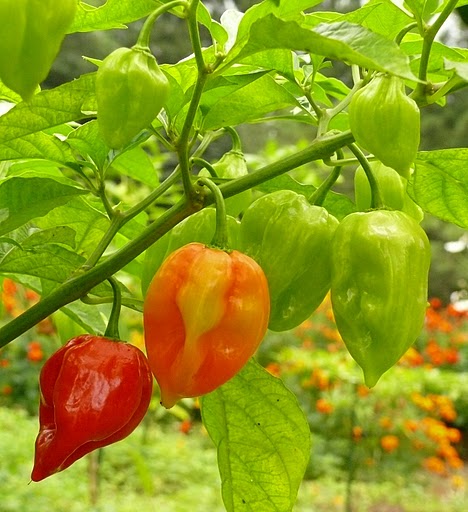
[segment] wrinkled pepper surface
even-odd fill
[[[339,225],[333,240],[331,300],[337,326],[349,352],[363,370],[366,384],[370,387],[375,385],[383,373],[396,363],[417,338],[423,326],[427,304],[428,273],[430,262],[430,246],[426,234],[414,219],[400,211],[375,210],[364,213],[360,212],[348,215]]]
[[[147,411],[152,393],[152,375],[145,355],[136,346],[93,335],[81,335],[72,339],[49,358],[41,369],[40,380],[41,400],[39,410],[40,429],[35,444],[35,459],[31,477],[33,481],[39,481],[68,467],[80,458],[94,450],[116,442],[128,436],[140,423]]]
[[[388,75],[377,75],[372,81],[354,94],[349,105],[349,117],[350,127],[357,143],[365,149],[373,154],[385,165],[391,167],[404,177],[408,178],[411,165],[415,160],[420,140],[420,113],[416,102],[406,95],[404,83],[399,77]]]
[[[268,326],[269,306],[268,285],[263,271],[255,261],[238,251],[227,252],[211,248],[199,243],[190,243],[169,255],[152,280],[145,299],[144,314],[145,343],[151,369],[160,387],[162,405],[170,409],[180,398],[200,396],[216,389],[238,373],[254,353],[265,335]]]
[[[282,331],[294,328],[309,317],[323,300],[330,288],[331,280],[331,241],[339,222],[322,207],[309,204],[305,197],[292,191],[282,190],[261,197],[252,203],[242,218],[240,232],[240,249],[253,258],[264,270],[269,285],[271,305],[269,328],[275,331]]]
[[[157,241],[146,251],[141,281],[143,295],[145,295],[150,282],[164,260],[173,252],[177,249],[192,242],[197,242],[208,245],[210,244],[214,236],[216,227],[216,212],[215,208],[208,207],[186,218]],[[238,240],[239,234],[240,222],[231,216],[227,216],[227,226],[229,246],[234,249],[237,249],[239,244]]]

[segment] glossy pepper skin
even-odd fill
[[[143,295],[145,295],[150,282],[164,260],[173,252],[177,249],[192,242],[197,242],[209,245],[214,236],[216,227],[216,212],[215,208],[208,207],[186,218],[157,241],[146,251],[141,281]],[[227,216],[227,226],[229,246],[234,249],[238,248],[238,242],[240,222],[231,216]]]
[[[1,0],[0,5],[0,78],[5,85],[20,95],[25,100],[31,99],[38,85],[46,78],[57,55],[68,28],[72,22],[77,8],[77,0]]]
[[[331,241],[339,222],[322,207],[309,204],[305,197],[292,191],[282,190],[260,197],[246,210],[241,222],[240,237],[240,249],[253,258],[264,270],[269,285],[271,305],[269,328],[275,331],[283,331],[294,328],[310,316],[323,300],[330,288],[331,280]]]
[[[152,280],[145,299],[144,312],[145,343],[151,369],[160,387],[162,405],[169,409],[181,398],[199,396],[210,392],[222,385],[240,371],[257,349],[267,330],[269,310],[268,285],[262,269],[249,257],[235,250],[229,253],[219,249],[213,249],[199,243],[191,243],[172,253],[164,262]]]
[[[420,140],[420,113],[417,104],[405,94],[404,83],[400,78],[388,75],[378,75],[368,84],[361,89],[352,97],[349,107],[349,116],[350,128],[357,143],[365,149],[373,154],[385,165],[394,169],[405,178],[409,178],[410,166],[415,160]]]
[[[397,211],[376,210],[364,213],[354,213],[345,217],[336,231],[333,243],[331,299],[337,327],[349,352],[363,370],[366,384],[370,387],[375,385],[383,373],[393,366],[413,343],[422,329],[427,303],[427,288],[430,259],[430,245],[425,233],[416,221],[404,213]]]
[[[152,394],[152,376],[146,357],[137,347],[98,336],[82,335],[72,339],[49,358],[41,369],[40,380],[41,399],[39,410],[40,429],[36,440],[34,465],[31,477],[32,481],[39,481],[70,466],[74,462],[92,451],[123,439],[135,429],[146,414]]]
[[[169,81],[161,70],[155,58],[147,49],[137,46],[130,48],[119,48],[106,57],[99,68],[96,78],[96,97],[98,109],[97,119],[103,139],[110,148],[119,149],[126,145],[142,130],[150,125],[162,108],[168,97],[170,90]]]
[[[393,169],[384,165],[380,162],[374,162],[372,165],[373,174],[378,184],[383,204],[386,208],[403,211],[412,217],[418,222],[423,221],[424,215],[422,210],[411,198],[406,191],[407,181]],[[355,197],[356,206],[359,211],[365,211],[371,209],[371,188],[365,172],[361,166],[356,171],[354,179]]]

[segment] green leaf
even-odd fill
[[[0,235],[6,234],[33,219],[44,216],[53,209],[65,204],[74,197],[88,193],[87,191],[80,188],[62,184],[50,178],[27,178],[13,177],[0,182]]]
[[[139,19],[147,15],[165,2],[152,0],[107,0],[105,4],[97,8],[91,5],[80,2],[78,9],[73,22],[68,31],[69,33],[80,32],[85,32],[98,30],[121,29],[127,28],[125,24]]]
[[[245,36],[240,38],[242,22],[236,43],[228,54],[222,68],[229,66],[248,56],[269,48],[283,48],[298,51],[303,51],[334,59],[340,60],[363,67],[389,73],[405,78],[416,79],[409,67],[409,58],[400,49],[396,43],[359,25],[346,22],[323,23],[311,29],[305,23],[301,24],[295,21],[284,21],[270,14],[254,22]]]
[[[463,148],[422,152],[418,152],[416,163],[416,169],[408,189],[409,194],[423,210],[443,220],[468,229],[468,174],[466,170],[466,163],[468,159],[468,148]]]
[[[295,396],[283,385],[282,381],[274,377],[252,360],[239,374],[215,391],[202,398],[201,405],[203,420],[210,436],[218,449],[218,461],[222,482],[222,495],[227,512],[286,512],[292,510],[310,455],[310,435],[309,426]]]
[[[100,134],[98,124],[96,120],[85,123],[69,134],[67,138],[67,141],[72,148],[79,152],[84,160],[88,155],[99,169],[103,169],[109,151]]]
[[[60,245],[47,243],[42,245],[36,245],[29,249],[24,249],[14,248],[6,254],[0,263],[0,272],[5,273],[15,273],[28,275],[55,282],[61,284],[80,266],[85,262],[85,259],[74,252]]]
[[[137,147],[120,155],[112,162],[112,167],[121,173],[141,182],[152,188],[156,188],[159,184],[159,177],[155,165],[156,157],[155,155],[149,156],[147,152],[140,147]]]
[[[203,129],[212,130],[226,126],[232,126],[263,118],[267,114],[287,107],[300,106],[295,97],[275,81],[273,77],[262,72],[251,75],[220,77],[216,80],[222,79],[226,82],[226,86],[217,88],[207,92],[202,98],[200,109],[206,113],[203,122]],[[234,85],[230,86],[227,84],[235,77]],[[246,85],[242,85],[242,81],[247,81]]]
[[[44,229],[62,226],[66,226],[73,230],[76,234],[76,250],[81,254],[90,255],[94,250],[108,228],[110,221],[101,210],[94,206],[90,200],[81,197],[73,199],[66,204],[51,211],[45,216],[37,220],[35,224]]]
[[[452,71],[465,82],[468,82],[468,62],[457,62],[451,61],[447,59],[444,59],[444,65],[445,69]]]
[[[31,234],[28,238],[23,241],[22,245],[23,249],[30,249],[38,245],[51,244],[60,244],[65,245],[71,248],[75,248],[75,239],[76,233],[70,228],[66,226],[59,226],[54,228],[36,231]]]
[[[94,84],[95,74],[88,74],[54,89],[43,91],[37,94],[28,102],[21,102],[8,112],[0,117],[0,160],[8,160],[20,158],[41,158],[64,163],[74,160],[73,155],[67,144],[52,136],[39,132],[68,122],[80,120],[86,117],[82,110],[84,104],[89,102],[94,96]]]

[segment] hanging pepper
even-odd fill
[[[77,7],[77,0],[1,0],[0,5],[0,78],[5,85],[20,95],[25,100],[30,99],[38,85],[46,78],[58,53],[67,30],[73,20]]]
[[[416,221],[404,213],[397,211],[376,210],[364,213],[360,212],[347,215],[336,230],[332,248],[332,275],[331,296],[333,311],[339,332],[349,352],[363,370],[366,384],[370,387],[375,385],[383,373],[395,364],[417,338],[423,325],[427,303],[428,274],[430,262],[430,245],[425,233]]]
[[[150,125],[162,108],[170,92],[170,83],[160,68],[155,58],[150,52],[148,48],[137,46],[130,48],[119,48],[106,57],[99,68],[96,79],[96,97],[98,109],[97,118],[100,130],[105,142],[110,148],[119,149],[126,145],[142,130]]]
[[[269,285],[271,305],[269,328],[275,331],[282,331],[294,328],[310,316],[323,300],[330,288],[331,276],[331,241],[339,222],[322,207],[309,204],[305,197],[292,191],[282,190],[260,197],[246,211],[241,221],[240,236],[240,249],[253,258],[264,270]]]
[[[373,154],[385,165],[391,167],[404,177],[408,178],[411,165],[415,160],[420,140],[420,113],[417,104],[405,94],[404,83],[399,77],[388,75],[377,75],[371,82],[355,93],[351,100],[349,108],[349,117],[350,127],[357,143],[365,149]]]
[[[92,451],[116,442],[128,436],[140,423],[147,411],[152,393],[152,376],[146,357],[137,347],[94,335],[82,335],[72,339],[49,358],[43,366],[40,376],[41,400],[39,410],[40,427],[35,446],[35,459],[31,477],[33,481],[39,481],[70,466],[74,462]]]
[[[269,309],[268,285],[262,269],[249,257],[235,250],[231,252],[208,247],[200,243],[190,243],[170,254],[156,273],[148,289],[144,305],[145,344],[151,368],[161,390],[161,403],[169,409],[181,398],[203,395],[219,387],[239,372],[256,350],[267,330]]]
[[[186,218],[156,242],[146,251],[142,275],[142,289],[144,296],[151,280],[163,262],[172,252],[189,243],[193,242],[197,242],[205,244],[210,244],[213,238],[216,227],[216,212],[215,208],[208,207]],[[227,215],[227,226],[229,246],[234,249],[238,248],[238,240],[240,223],[233,217]]]

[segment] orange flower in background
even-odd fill
[[[13,390],[12,386],[7,384],[8,385],[4,385],[1,390],[2,394],[6,396],[11,394]]]
[[[443,475],[446,473],[446,469],[445,462],[439,458],[435,456],[431,456],[423,460],[423,467],[427,470],[433,473],[440,474],[438,475]]]
[[[333,412],[334,408],[332,403],[327,400],[323,398],[321,398],[317,400],[316,405],[316,410],[320,413],[325,414],[329,414]]]
[[[424,364],[424,359],[420,352],[417,351],[414,347],[410,347],[400,360],[399,363],[406,366],[415,367]]]
[[[451,443],[459,443],[461,440],[461,431],[456,428],[448,428],[447,431],[447,437]]]
[[[38,293],[33,290],[29,289],[28,288],[25,292],[25,296],[28,301],[32,302],[36,302],[39,300],[40,296]]]
[[[382,448],[385,452],[390,453],[396,450],[399,446],[400,442],[398,437],[394,435],[384,435],[380,440],[380,444]]]
[[[36,341],[35,341],[28,343],[27,358],[32,362],[39,362],[43,360],[44,356],[44,355],[40,342]]]
[[[434,309],[440,309],[442,306],[443,305],[441,299],[434,297],[429,300],[430,307]]]
[[[0,359],[0,368],[7,368],[10,364],[9,360],[5,359]]]
[[[15,282],[9,278],[4,278],[3,283],[3,291],[5,295],[10,296],[14,296],[17,292],[17,286]]]
[[[363,428],[359,426],[354,426],[352,430],[352,435],[354,440],[357,441],[361,440],[362,438],[363,432]]]
[[[362,384],[359,384],[357,388],[357,392],[358,396],[363,397],[368,397],[371,391],[368,387]]]
[[[279,364],[275,362],[272,362],[268,364],[265,369],[272,375],[279,378],[281,373],[281,368]]]
[[[179,431],[184,434],[187,435],[192,430],[193,424],[191,420],[190,419],[186,419],[182,421],[179,426]]]
[[[393,427],[393,423],[391,419],[388,417],[383,417],[379,419],[379,423],[382,428],[388,430],[392,428]]]
[[[411,432],[415,432],[418,428],[419,424],[416,420],[410,419],[408,419],[404,421],[404,428],[409,431]]]
[[[460,475],[453,475],[451,479],[452,486],[455,488],[460,489],[464,487],[465,487],[465,479]]]

